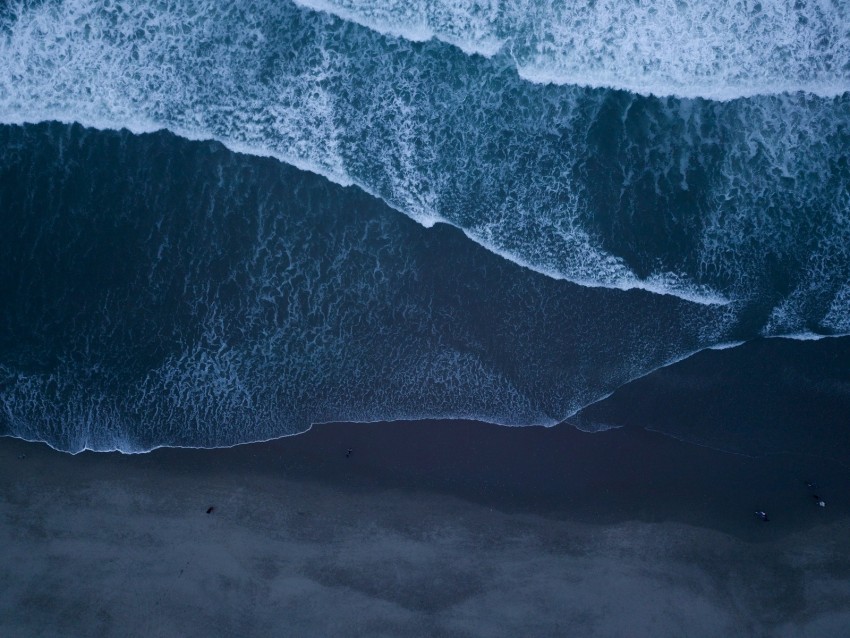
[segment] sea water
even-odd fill
[[[293,434],[321,421],[467,417],[511,425],[555,424],[634,379],[704,349],[764,336],[817,337],[850,334],[850,10],[843,2],[589,2],[567,9],[540,2],[254,2],[44,0],[9,3],[0,11],[0,363],[0,431],[66,449],[141,451],[164,445],[220,446]]]

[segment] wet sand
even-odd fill
[[[850,625],[850,469],[815,457],[779,455],[755,459],[694,446],[633,427],[589,435],[570,428],[501,428],[471,421],[321,425],[298,437],[222,450],[158,450],[146,455],[95,454],[65,455],[40,444],[0,438],[0,636],[806,636],[847,635]],[[827,508],[818,508],[803,481],[817,480]],[[763,524],[752,515],[755,509],[767,509],[772,521]]]
[[[752,455],[790,451],[835,459],[850,466],[850,438],[848,431],[850,408],[850,336],[810,341],[783,339],[757,339],[731,349],[703,351],[678,363],[660,369],[622,386],[606,399],[587,407],[572,419],[576,423],[643,427],[716,448]]]

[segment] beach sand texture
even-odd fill
[[[646,431],[626,429],[591,435],[567,427],[511,429],[466,422],[321,425],[299,437],[223,450],[158,450],[146,455],[60,454],[40,444],[0,438],[0,636],[840,636],[850,627],[850,505],[847,468],[794,457],[747,458],[684,444]],[[817,469],[832,495],[827,509],[815,506],[797,476]],[[761,524],[751,513],[756,506],[770,507],[772,521]]]

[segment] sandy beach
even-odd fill
[[[812,458],[777,456],[756,459],[713,451],[633,428],[588,435],[569,428],[501,428],[469,421],[323,425],[297,437],[223,450],[160,449],[146,455],[95,454],[65,455],[40,444],[0,438],[0,545],[0,635],[17,636],[838,636],[850,629],[850,470]],[[829,504],[820,509],[812,500],[803,480],[816,474]],[[752,516],[756,508],[770,512],[769,524]]]

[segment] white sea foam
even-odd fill
[[[727,342],[714,344],[709,347],[709,349],[714,350],[720,350],[733,349],[738,347],[747,342],[743,341],[733,341],[731,342]]]
[[[357,47],[359,35],[354,33],[351,53],[339,50],[340,42],[328,42],[324,29],[343,27],[259,2],[242,9],[195,2],[121,4],[87,0],[70,0],[35,5],[20,4],[0,48],[0,55],[7,63],[0,73],[0,122],[15,123],[55,120],[108,129],[126,128],[138,133],[165,128],[191,139],[217,139],[233,150],[273,157],[346,185],[355,183],[427,226],[447,220],[507,258],[582,285],[643,289],[712,303],[716,300],[680,278],[665,275],[639,280],[621,260],[608,254],[581,228],[572,194],[570,208],[556,207],[536,223],[532,217],[552,206],[540,197],[541,175],[502,200],[492,199],[503,219],[459,221],[451,209],[454,195],[440,190],[456,188],[446,182],[452,170],[442,167],[441,138],[456,133],[432,129],[444,114],[424,110],[418,96],[429,87],[409,80],[411,69],[399,68],[389,56],[371,78],[362,79],[387,93],[361,105],[364,95],[345,96],[370,43]],[[275,55],[265,58],[255,52],[298,46],[284,65]],[[490,181],[489,167],[468,165],[457,174],[477,172]],[[288,34],[286,20],[304,20],[301,30]],[[514,239],[530,229],[536,234],[517,244]],[[473,146],[459,149],[465,156],[477,151]],[[474,77],[462,80],[473,88]],[[558,188],[570,190],[568,180]]]
[[[507,375],[478,355],[483,339],[470,337],[464,348],[453,347],[458,322],[432,340],[435,322],[457,311],[448,305],[432,316],[431,298],[410,309],[407,297],[374,299],[371,292],[416,289],[412,279],[372,287],[403,271],[405,260],[383,261],[406,243],[394,240],[401,227],[380,230],[382,250],[362,249],[370,268],[349,269],[359,277],[346,285],[318,276],[316,255],[305,252],[298,264],[283,263],[316,236],[260,237],[245,272],[252,274],[246,313],[229,321],[260,326],[241,349],[228,341],[220,310],[201,293],[193,297],[192,315],[205,327],[202,343],[187,343],[122,394],[94,391],[79,380],[86,367],[74,361],[50,373],[21,372],[0,399],[16,431],[35,438],[47,422],[73,429],[52,434],[73,449],[136,449],[126,418],[141,414],[162,424],[179,423],[188,438],[208,444],[267,438],[269,428],[285,431],[318,420],[465,417],[512,424],[553,423],[636,375],[697,349],[737,337],[738,309],[762,296],[774,301],[773,267],[790,290],[769,319],[765,334],[801,333],[812,324],[839,333],[847,318],[849,250],[847,160],[848,100],[789,95],[724,103],[652,99],[526,83],[502,60],[471,59],[435,42],[419,45],[386,38],[332,17],[275,2],[217,3],[183,0],[120,3],[92,0],[20,3],[13,19],[0,28],[0,121],[16,123],[54,120],[146,133],[163,127],[192,139],[217,139],[236,151],[276,158],[372,193],[425,226],[447,222],[499,255],[553,278],[594,286],[676,295],[694,304],[648,295],[588,295],[559,287],[558,294],[534,294],[553,283],[542,278],[519,278],[505,301],[499,348],[518,345],[515,359],[535,345],[540,348],[518,375]],[[309,290],[307,305],[270,328],[259,320],[268,304],[283,303],[301,285]],[[342,317],[334,313],[343,308],[400,308],[406,321],[384,324],[378,315]],[[368,226],[334,245],[331,270],[343,268]],[[497,46],[480,24],[475,41],[488,56]],[[424,326],[420,340],[393,332],[399,325]],[[377,325],[385,331],[360,333],[357,354],[344,336]],[[657,229],[664,245],[643,246],[657,237],[642,227]],[[580,309],[568,306],[573,293],[584,299]],[[328,319],[318,330],[305,316]],[[526,332],[546,326],[533,340]]]
[[[801,332],[797,333],[790,333],[778,335],[771,335],[767,338],[780,338],[801,341],[816,341],[831,337],[834,335],[826,335],[809,332]]]
[[[434,37],[454,45],[469,54],[492,56],[502,50],[512,55],[521,76],[530,81],[623,89],[644,94],[723,99],[806,90],[820,96],[835,96],[850,90],[850,4],[834,1],[792,3],[787,0],[720,0],[713,2],[662,0],[650,2],[623,0],[599,0],[595,2],[554,3],[537,0],[378,0],[294,0],[303,6],[327,12],[385,34],[420,42]]]
[[[599,433],[622,428],[624,426],[618,425],[613,425],[608,423],[593,421],[581,420],[570,424],[578,430],[589,433]]]
[[[567,280],[582,286],[615,289],[623,291],[641,290],[661,295],[670,295],[693,303],[705,305],[726,305],[730,303],[729,299],[705,287],[700,287],[672,273],[655,275],[646,280],[640,280],[618,259],[595,247],[587,236],[574,230],[565,238],[574,244],[565,250],[575,260],[568,277],[557,270],[545,267],[504,250],[487,235],[461,228],[465,235],[478,244],[492,252],[518,265],[557,280]]]
[[[821,322],[823,326],[837,334],[846,334],[850,333],[850,282],[839,289],[832,301],[826,314]]]
[[[16,3],[13,17],[0,30],[0,121],[10,123],[52,120],[140,132],[164,128],[191,139],[216,139],[236,151],[272,157],[346,185],[356,184],[427,227],[445,221],[495,253],[538,272],[583,285],[666,294],[702,304],[724,304],[762,289],[760,256],[766,247],[783,259],[796,251],[802,225],[787,218],[787,207],[820,206],[847,186],[846,176],[831,169],[845,156],[841,125],[850,120],[845,102],[793,96],[718,104],[671,100],[618,105],[622,128],[616,140],[621,163],[602,166],[619,198],[596,202],[599,174],[588,172],[587,164],[599,154],[591,138],[603,111],[620,97],[568,87],[541,87],[522,82],[497,63],[452,58],[446,48],[389,40],[324,14],[296,8],[284,2],[209,3],[196,0],[121,3],[102,0],[48,0],[41,3]],[[436,33],[457,38],[490,55],[491,19],[507,20],[511,13],[486,3],[382,6],[375,24],[392,19],[414,40]],[[693,226],[687,258],[699,260],[696,269],[679,255],[651,253],[617,236],[620,227],[640,226],[632,215],[668,215],[651,221],[657,227]],[[708,200],[695,225],[676,207],[662,208],[670,194],[695,188],[688,183],[703,170],[700,197]],[[813,260],[848,259],[837,252],[848,231],[832,232],[828,252],[811,243],[801,247]],[[631,212],[645,197],[634,185],[651,180],[657,200],[645,211]],[[607,232],[595,226],[597,217],[620,205],[624,215]],[[546,6],[527,6],[545,32]],[[345,8],[352,16],[366,16],[368,5]],[[611,12],[615,6],[601,1],[596,7]],[[827,276],[833,286],[837,270]]]

